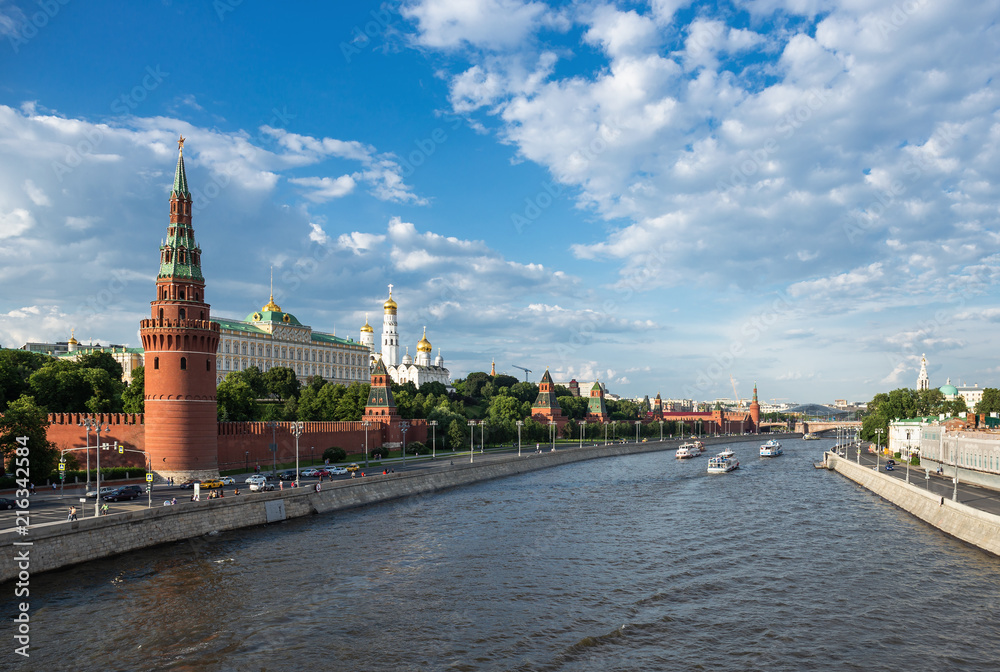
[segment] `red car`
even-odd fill
[[[326,469],[322,468],[317,470],[317,471],[314,475],[317,477],[330,477],[331,473]]]

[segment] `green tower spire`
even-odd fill
[[[182,195],[190,197],[190,193],[188,188],[184,163],[183,156],[183,146],[185,139],[181,135],[178,142],[179,148],[179,154],[171,196]]]

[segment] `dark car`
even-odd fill
[[[0,509],[12,509],[16,508],[16,504],[15,500],[10,499],[6,498],[0,498]]]
[[[103,501],[112,501],[116,502],[124,500],[133,500],[137,498],[137,494],[130,490],[126,490],[125,488],[120,488],[103,497]]]
[[[146,491],[144,487],[140,485],[135,484],[123,486],[120,490],[133,492],[137,498],[145,495]]]
[[[201,484],[199,480],[188,480],[177,486],[182,489],[192,489],[195,483]]]
[[[295,480],[295,470],[282,471],[284,472],[279,473],[279,480],[284,481],[288,481]]]

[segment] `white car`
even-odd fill
[[[110,494],[118,489],[118,486],[109,486],[105,487],[100,487],[100,494],[102,498],[105,496]],[[92,498],[96,497],[98,493],[93,490],[86,492],[85,496],[88,498]]]
[[[338,466],[332,466],[327,469],[331,475],[347,475],[348,471],[346,467]]]
[[[236,483],[235,479],[230,476],[220,477],[221,482],[225,485],[235,485]]]
[[[245,481],[245,484],[249,485],[266,483],[266,477],[259,474],[249,476]]]
[[[301,470],[300,475],[304,477],[313,477],[320,471],[316,468],[308,468]]]
[[[261,481],[250,483],[249,488],[251,492],[266,491],[271,491],[275,490],[274,485]]]

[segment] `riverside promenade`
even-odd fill
[[[832,452],[824,452],[824,461],[828,469],[838,472],[861,486],[947,534],[995,555],[1000,555],[1000,492],[976,485],[959,482],[956,488],[952,475],[946,469],[944,474],[928,473],[920,467],[910,467],[908,484],[906,465],[896,465],[892,471],[885,471],[885,458],[863,452],[851,447],[843,458]]]
[[[322,483],[319,490],[310,485],[281,491],[263,492],[196,502],[178,502],[177,506],[138,507],[123,513],[69,521],[57,521],[23,527],[15,521],[15,527],[0,531],[0,583],[17,578],[20,553],[30,553],[30,573],[38,573],[152,546],[196,537],[204,534],[266,524],[302,516],[348,509],[416,495],[424,495],[466,485],[586,460],[675,449],[680,439],[606,445],[560,446],[554,451],[531,452],[475,453],[473,463],[469,463],[469,451],[435,460],[407,460],[407,469],[403,470],[400,463],[393,463],[397,472]],[[760,435],[702,438],[706,445],[760,441]]]

